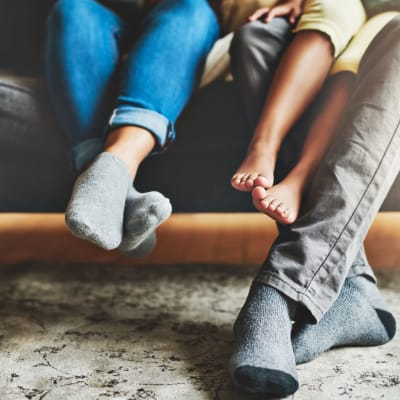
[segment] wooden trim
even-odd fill
[[[175,214],[158,229],[158,243],[155,250],[150,256],[135,260],[124,257],[117,250],[108,252],[72,236],[65,226],[63,214],[0,214],[0,264],[7,264],[32,261],[56,263],[83,262],[95,262],[114,263],[130,265],[139,264],[207,263],[249,265],[262,263],[277,233],[275,223],[264,215],[256,213],[197,213],[193,214]],[[400,212],[378,213],[365,241],[368,256],[372,265],[376,267],[400,268]]]

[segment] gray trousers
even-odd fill
[[[400,170],[400,17],[396,17],[386,25],[370,45],[361,63],[354,92],[349,102],[333,142],[319,167],[303,200],[301,214],[293,225],[279,227],[279,234],[257,276],[256,281],[272,286],[303,306],[308,310],[312,321],[319,321],[337,298],[347,276],[363,274],[375,279],[364,253],[363,241],[374,218]],[[288,24],[282,19],[274,19],[269,25],[258,22],[245,25],[237,32],[231,47],[232,70],[239,87],[250,126],[254,127],[265,97],[275,67],[282,51],[292,37]],[[319,98],[283,142],[275,176],[285,175],[298,158],[305,132],[323,99]]]

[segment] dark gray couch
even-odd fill
[[[42,68],[41,57],[46,14],[53,0],[16,0],[0,2],[0,212],[50,212],[63,211],[70,193],[73,177],[68,158],[66,145],[59,127],[54,119],[41,75]],[[248,138],[238,96],[233,83],[215,82],[196,93],[177,124],[177,140],[165,154],[148,159],[141,169],[138,179],[138,187],[144,190],[157,189],[172,199],[175,211],[193,212],[198,211],[253,211],[248,195],[237,192],[230,188],[229,180],[244,154]],[[398,178],[382,209],[400,211],[400,178]]]

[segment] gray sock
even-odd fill
[[[255,283],[250,290],[249,295],[235,323],[234,329],[235,343],[235,349],[230,361],[230,370],[233,381],[239,387],[247,392],[279,396],[286,396],[295,392],[299,388],[294,355],[290,339],[292,324],[290,315],[294,312],[295,303],[273,288],[265,285]]]
[[[124,233],[122,241],[119,248],[125,255],[132,257],[142,257],[150,252],[154,248],[156,241],[155,229],[171,215],[172,209],[170,200],[157,191],[153,191],[145,193],[140,193],[131,186],[128,193],[125,206]]]
[[[126,251],[121,250],[121,253],[130,258],[139,258],[144,257],[151,253],[154,249],[156,245],[157,241],[157,236],[155,231],[154,231],[150,233],[149,234],[138,246],[131,250],[124,250]]]
[[[347,278],[338,298],[321,320],[316,325],[296,323],[292,334],[292,342],[297,364],[305,363],[314,359],[322,353],[334,347],[345,346],[372,346],[384,344],[393,338],[396,330],[396,323],[394,317],[389,311],[376,285],[362,275],[351,278]]]
[[[103,152],[99,154],[89,168],[80,175],[75,183],[65,216],[68,227],[75,236],[85,239],[107,250],[117,248],[121,242],[123,231],[123,222],[125,202],[129,188],[132,184],[132,179],[124,162],[116,156],[110,153]]]

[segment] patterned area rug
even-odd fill
[[[245,400],[251,398],[236,391],[230,383],[227,371],[227,363],[232,347],[232,323],[247,293],[249,282],[257,269],[250,267],[196,265],[126,267],[107,265],[30,265],[4,266],[0,267],[0,400],[69,400],[113,399],[136,400]],[[390,344],[374,348],[350,348],[331,351],[312,363],[299,367],[301,388],[293,398],[298,400],[355,399],[400,399],[400,340],[398,335]],[[386,297],[396,315],[400,318],[400,272],[385,272],[380,281]]]

